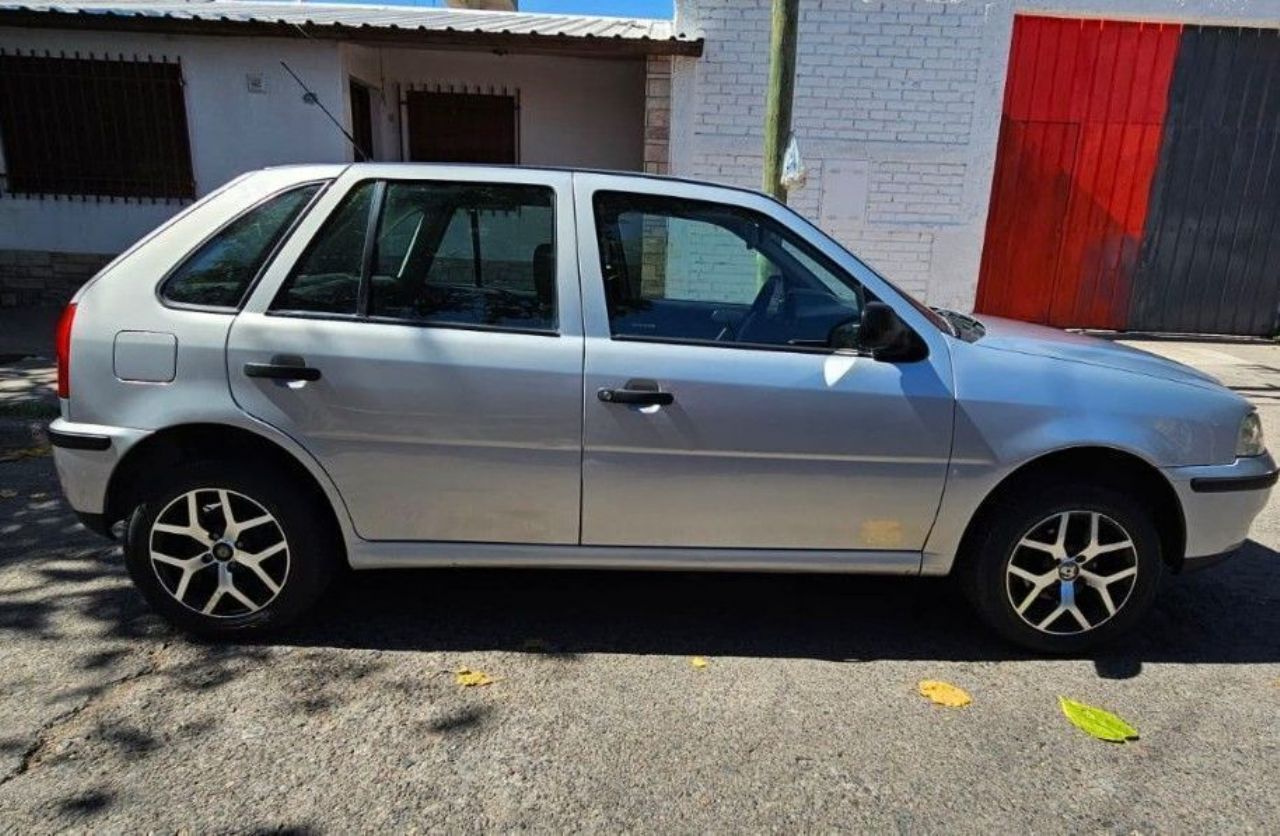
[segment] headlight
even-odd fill
[[[1248,457],[1262,455],[1265,451],[1262,424],[1256,412],[1250,412],[1242,421],[1239,429],[1235,453],[1236,457]]]

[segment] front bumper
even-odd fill
[[[151,431],[101,425],[77,423],[58,418],[49,425],[48,433],[59,480],[68,502],[79,515],[100,516],[104,514],[108,487],[111,477],[119,463],[133,446]]]
[[[1186,530],[1185,557],[1190,568],[1190,562],[1234,551],[1246,540],[1253,520],[1265,506],[1278,476],[1276,465],[1269,452],[1260,456],[1237,459],[1229,465],[1200,466],[1165,468],[1165,473],[1177,493],[1183,512]]]

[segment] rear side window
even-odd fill
[[[351,191],[327,221],[295,267],[271,306],[272,310],[353,315],[357,312],[358,295],[362,269],[364,246],[375,183],[365,181]]]
[[[557,324],[553,190],[544,187],[509,184],[418,182],[361,183],[346,197],[301,258],[271,307],[273,311],[363,316],[426,325],[519,329],[523,331],[554,332]]]
[[[245,212],[223,228],[191,254],[168,278],[161,289],[161,298],[173,303],[233,309],[239,306],[248,287],[276,246],[321,187],[321,183],[312,183],[280,193]]]
[[[369,316],[430,324],[495,326],[536,330],[555,330],[556,318],[554,222],[551,190],[542,187],[488,184],[390,183],[387,187],[374,250],[370,281]]]

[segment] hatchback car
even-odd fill
[[[1161,578],[1237,549],[1278,476],[1248,402],[1195,370],[1108,342],[1021,323],[933,310],[911,298],[794,211],[757,192],[668,178],[535,168],[362,164],[276,168],[245,175],[191,206],[111,263],[79,292],[60,321],[57,354],[61,416],[49,428],[65,496],[91,529],[123,532],[128,571],[151,605],[184,629],[216,637],[256,633],[291,622],[314,604],[340,567],[501,566],[956,575],[982,618],[1004,637],[1038,651],[1071,652],[1130,629],[1150,607]]]

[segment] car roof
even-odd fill
[[[648,181],[655,181],[714,187],[775,200],[772,196],[758,189],[753,189],[730,183],[706,181],[683,177],[625,170],[582,167],[529,165],[521,164],[443,163],[421,162],[374,161],[348,164],[348,168],[356,172],[366,168],[384,170],[388,168],[403,168],[408,171],[427,172],[438,170],[463,168],[474,171],[491,171],[500,176],[503,172],[515,170],[557,172],[573,174],[577,173],[609,176]]]

